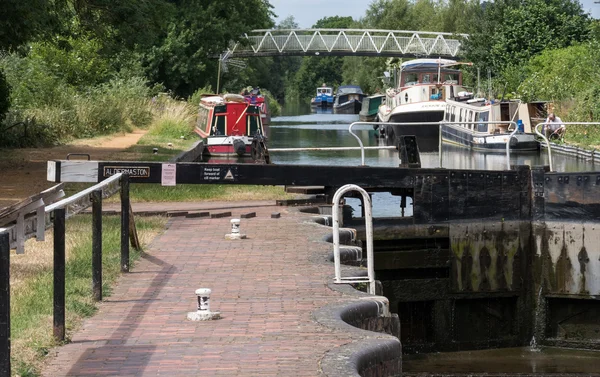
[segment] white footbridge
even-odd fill
[[[231,57],[280,56],[313,56],[317,55],[332,56],[353,56],[406,57],[434,57],[455,58],[461,55],[461,41],[469,36],[465,34],[455,34],[439,32],[357,29],[267,29],[257,30],[244,34],[241,41],[231,46],[226,53]]]

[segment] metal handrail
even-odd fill
[[[392,125],[392,126],[396,125],[400,126],[419,125],[440,125],[440,138],[441,136],[441,122],[362,122],[358,121],[360,122],[355,122],[351,123],[349,127],[349,131],[359,142],[361,149],[364,149],[362,142],[352,131],[352,127],[355,125]],[[364,156],[364,150],[361,150],[361,165],[363,166],[365,165],[364,161],[365,157]],[[440,150],[440,156],[441,154],[441,148]],[[441,162],[441,156],[440,159]],[[440,166],[441,168],[441,163]]]
[[[371,198],[363,188],[353,184],[348,184],[339,188],[334,195],[332,212],[333,232],[334,258],[335,278],[334,282],[338,284],[369,282],[369,293],[375,295],[375,283],[374,262],[373,239],[372,210]],[[339,236],[339,203],[344,194],[349,191],[357,191],[361,193],[363,197],[364,203],[366,227],[367,257],[367,277],[341,277],[340,245]]]
[[[553,124],[549,122],[543,122],[537,124],[534,129],[537,135],[541,137],[544,141],[546,145],[546,148],[548,151],[549,168],[551,172],[554,171],[553,167],[551,150],[550,143],[546,136],[539,131],[539,127],[544,125]],[[600,125],[600,122],[560,122],[561,125],[579,125],[588,126],[593,125],[597,126]]]
[[[442,129],[443,125],[462,124],[474,125],[481,124],[510,124],[514,126],[514,131],[508,135],[509,140],[506,144],[506,169],[510,171],[510,140],[518,131],[517,123],[513,121],[469,121],[451,122],[447,121],[431,122],[359,122],[350,123],[348,130],[353,137],[357,139],[360,147],[319,147],[297,148],[277,148],[269,149],[269,152],[285,152],[308,151],[332,151],[361,150],[361,166],[365,166],[365,155],[364,150],[388,150],[397,149],[397,146],[379,146],[365,147],[361,139],[353,132],[352,128],[356,125],[388,125],[392,126],[439,125],[439,149],[438,153],[439,167],[443,169],[442,140]]]

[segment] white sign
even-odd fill
[[[176,164],[162,164],[161,185],[164,186],[176,186]]]

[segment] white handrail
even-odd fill
[[[369,194],[362,188],[353,184],[347,184],[337,190],[333,198],[332,218],[333,226],[334,263],[335,273],[335,278],[334,282],[337,284],[369,282],[369,293],[375,295],[375,282],[374,263],[373,240],[372,211],[372,204]],[[366,227],[367,257],[367,269],[368,273],[367,277],[341,277],[341,270],[339,232],[339,203],[344,194],[349,191],[357,191],[361,193],[363,197],[364,203]]]
[[[548,152],[549,166],[550,172],[554,171],[553,168],[552,158],[551,151],[550,143],[546,136],[539,131],[539,127],[544,125],[553,124],[557,123],[542,122],[537,124],[534,129],[537,135],[541,137],[544,141],[546,145]],[[597,126],[600,125],[600,122],[560,122],[559,125],[579,125],[588,126],[593,125]]]

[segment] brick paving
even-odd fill
[[[266,206],[262,202],[260,207],[237,206],[230,203],[234,218],[245,212],[256,212],[257,217],[241,220],[242,232],[249,236],[246,240],[225,240],[224,235],[230,231],[230,218],[172,218],[165,232],[157,237],[129,274],[122,276],[112,295],[101,304],[98,314],[84,322],[82,328],[72,336],[72,342],[60,348],[42,372],[45,376],[319,376],[319,361],[327,351],[352,341],[349,334],[322,326],[313,320],[311,313],[319,308],[342,300],[342,294],[327,288],[327,282],[333,274],[333,265],[324,260],[332,246],[319,241],[328,229],[304,220],[308,215],[284,207]],[[194,290],[201,287],[212,288],[211,309],[220,311],[223,318],[215,321],[193,322],[186,319],[187,312],[196,310]],[[196,206],[198,210],[209,208],[226,208],[226,204],[211,203],[208,207]],[[272,212],[281,212],[281,218],[271,219]]]

